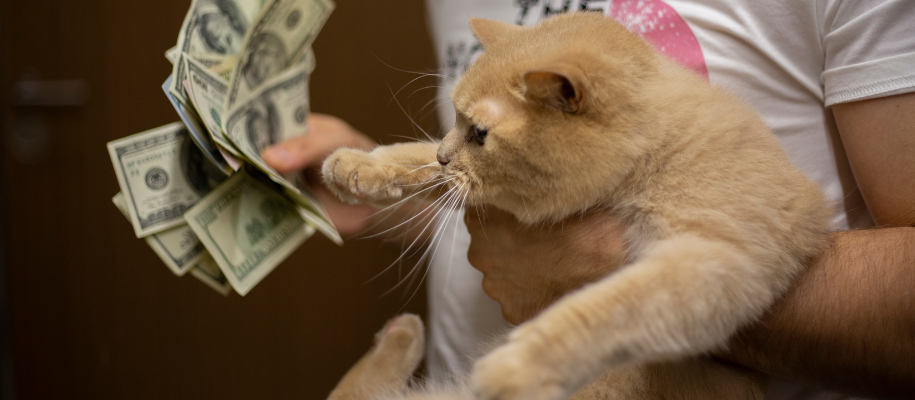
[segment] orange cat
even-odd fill
[[[759,380],[694,358],[722,346],[739,327],[757,319],[786,289],[797,273],[826,246],[830,208],[816,185],[794,167],[758,115],[736,97],[710,85],[664,57],[613,20],[595,14],[575,13],[549,19],[534,27],[520,27],[488,20],[471,19],[471,28],[486,50],[458,83],[452,95],[457,123],[440,144],[418,143],[380,147],[369,153],[342,148],[325,161],[323,172],[326,183],[344,200],[390,205],[440,176],[470,205],[489,204],[510,212],[525,224],[551,223],[588,210],[605,209],[624,219],[631,261],[618,271],[563,298],[510,333],[507,342],[476,362],[469,383],[480,400],[557,400],[569,397],[588,383],[604,377],[579,394],[616,392],[622,398],[758,398],[762,394]]]

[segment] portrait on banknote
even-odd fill
[[[226,54],[231,54],[238,50],[243,41],[248,25],[242,13],[232,0],[205,0],[201,2],[199,18],[197,22],[200,36],[209,53]]]
[[[268,78],[286,68],[287,58],[285,47],[282,40],[278,37],[268,32],[264,32],[252,38],[249,44],[249,51],[246,59],[242,66],[242,72],[247,85],[251,88],[257,87]]]
[[[251,146],[254,150],[256,155],[262,153],[264,149],[278,142],[281,135],[281,123],[277,108],[268,98],[260,98],[252,102],[246,113],[245,129],[247,137]]]

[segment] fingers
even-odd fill
[[[279,172],[283,173],[299,171],[311,166],[320,165],[324,159],[337,148],[346,147],[370,150],[376,146],[372,140],[363,134],[357,131],[341,120],[331,116],[320,114],[312,114],[309,118],[309,131],[307,135],[299,136],[278,144],[265,150],[262,155],[266,163]]]

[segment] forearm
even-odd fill
[[[835,233],[830,248],[800,276],[789,291],[760,322],[743,330],[733,340],[728,353],[723,358],[773,375],[847,392],[872,396],[910,398],[915,391],[915,228],[892,228]]]

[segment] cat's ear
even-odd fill
[[[521,29],[518,26],[494,20],[478,18],[470,18],[469,23],[472,32],[476,39],[482,44],[484,48],[488,47],[501,37]]]
[[[581,110],[584,97],[582,73],[574,67],[563,65],[555,65],[549,67],[528,71],[523,76],[524,85],[523,93],[526,98],[548,107],[556,108],[568,113],[576,113]]]

